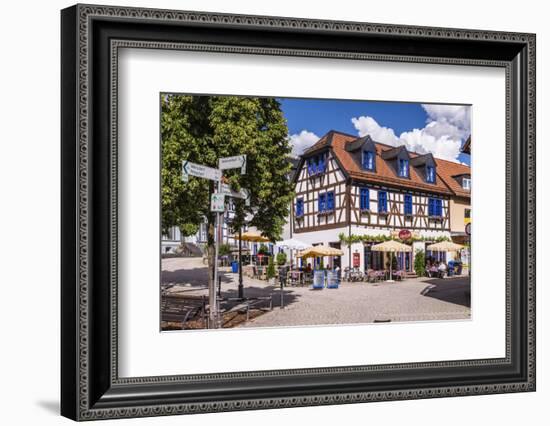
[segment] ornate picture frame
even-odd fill
[[[535,390],[535,34],[300,19],[86,5],[76,5],[61,12],[62,90],[62,152],[62,234],[61,331],[62,339],[61,414],[75,420],[85,420],[257,409],[531,391]],[[329,366],[322,368],[123,378],[118,375],[117,278],[117,197],[117,126],[118,50],[123,47],[172,50],[185,50],[285,56],[498,67],[506,71],[506,354],[504,358],[355,366]]]

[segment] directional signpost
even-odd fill
[[[244,199],[247,206],[250,204],[250,196],[249,191],[243,188],[238,192],[231,189],[230,185],[223,183],[221,185],[221,190],[220,192],[226,195],[230,196],[234,198]]]
[[[203,165],[184,160],[182,164],[182,180],[187,183],[190,176],[212,180],[216,182],[216,191],[211,196],[211,203],[210,210],[216,213],[215,231],[215,242],[214,275],[213,280],[209,284],[209,314],[210,324],[217,328],[221,323],[219,316],[219,309],[215,286],[218,279],[218,265],[219,247],[222,235],[221,230],[222,221],[219,215],[224,213],[225,209],[225,195],[235,198],[245,199],[246,204],[249,205],[249,192],[243,188],[238,192],[231,189],[229,185],[222,183],[222,170],[238,168],[241,168],[241,174],[246,174],[246,155],[219,158],[219,168],[217,169]],[[242,275],[240,258],[241,254],[239,249],[239,294],[242,298]]]
[[[183,161],[182,168],[182,178],[184,182],[188,182],[189,178],[189,175],[195,176],[200,178],[204,178],[216,181],[220,181],[222,174],[221,170],[198,164],[187,161]]]
[[[219,162],[218,166],[220,170],[232,169],[237,168],[241,168],[241,174],[246,174],[246,155],[236,155],[238,156],[225,157],[218,160]]]

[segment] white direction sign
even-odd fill
[[[229,157],[219,158],[219,162],[218,166],[220,170],[232,169],[237,168],[241,168],[241,174],[246,174],[246,155],[238,155]]]
[[[185,160],[182,164],[182,180],[187,183],[190,175],[202,178],[218,181],[221,179],[221,170],[198,164],[190,162]]]
[[[212,193],[211,198],[211,206],[210,210],[213,212],[224,212],[225,210],[225,194],[221,193]]]
[[[246,205],[250,205],[250,201],[249,199],[250,195],[249,191],[243,188],[239,191],[238,192],[231,189],[230,185],[223,183],[222,182],[220,192],[234,198],[245,199]]]
[[[238,192],[231,189],[230,185],[223,183],[221,185],[221,192],[234,198],[239,198],[244,199],[248,198],[249,194],[247,190],[246,189],[242,189]]]

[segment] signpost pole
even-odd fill
[[[218,274],[218,238],[219,240],[218,231],[218,214],[216,211],[215,215],[214,234],[214,260],[213,258],[214,266],[214,272],[212,281],[210,282],[209,291],[209,307],[210,305],[209,314],[210,324],[212,328],[217,328],[217,309],[216,290],[215,288],[217,280]]]
[[[243,283],[242,261],[242,229],[243,228],[239,227],[239,240],[238,245],[239,259],[239,263],[238,265],[239,269],[238,274],[239,272],[238,292],[238,296],[239,300],[244,298]]]

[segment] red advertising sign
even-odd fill
[[[405,229],[404,229],[400,231],[398,235],[399,239],[403,240],[407,240],[411,238],[412,235],[410,231]]]
[[[353,267],[360,267],[360,254],[358,253],[353,253]]]

